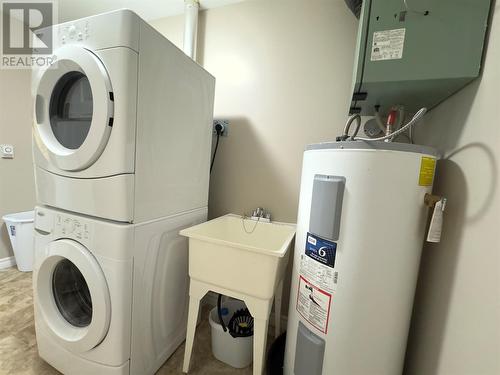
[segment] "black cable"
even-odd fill
[[[222,313],[221,304],[222,294],[219,294],[217,302],[217,309],[219,321],[222,327],[224,332],[228,331],[227,330],[227,328],[224,322],[222,317]]]
[[[217,138],[215,147],[210,167],[210,172],[211,174],[214,164],[216,155],[218,148],[220,136],[220,134],[221,133],[217,132]]]

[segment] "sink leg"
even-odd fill
[[[281,307],[282,303],[283,285],[283,281],[282,279],[279,283],[275,293],[275,304],[274,308],[275,316],[275,338],[276,338],[280,335],[281,331]]]
[[[268,326],[268,319],[260,319],[256,318],[258,319],[254,319],[254,341],[253,346],[254,352],[253,371],[253,375],[262,375],[264,372],[265,357],[266,351],[266,346]]]
[[[193,345],[198,315],[200,300],[196,297],[190,296],[189,303],[189,307],[187,327],[187,332],[185,344],[185,350],[183,366],[183,372],[188,374]]]

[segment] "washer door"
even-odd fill
[[[68,45],[56,50],[57,62],[35,75],[36,96],[35,107],[35,131],[38,136],[36,141],[43,143],[47,151],[46,155],[53,164],[60,169],[67,171],[79,171],[87,168],[95,162],[103,152],[108,141],[113,123],[114,107],[114,100],[111,83],[107,72],[101,60],[92,52],[82,47]]]
[[[76,352],[82,352],[90,350],[99,344],[107,334],[110,322],[111,308],[109,292],[105,277],[98,263],[91,253],[82,245],[72,240],[62,239],[49,243],[47,251],[47,256],[42,262],[38,270],[36,284],[38,298],[37,302],[44,320],[56,340],[60,342],[64,347]]]

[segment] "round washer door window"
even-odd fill
[[[72,262],[67,259],[63,259],[54,268],[52,279],[52,289],[56,306],[63,317],[72,325],[78,327],[86,327],[92,322],[92,299],[88,285],[84,277],[80,271]]]
[[[93,101],[92,90],[88,79],[83,73],[73,71],[66,74],[60,78],[53,90],[50,102],[49,109],[50,125],[55,137],[60,144],[68,149],[74,150],[80,148],[87,137],[91,126],[93,107]]]
[[[35,269],[34,278],[35,282],[36,304],[42,318],[52,336],[59,344],[68,349],[78,353],[90,350],[99,344],[105,337],[109,328],[111,313],[111,300],[105,276],[98,262],[88,249],[76,241],[68,239],[61,239],[49,243],[43,258]]]

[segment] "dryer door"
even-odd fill
[[[74,46],[64,46],[56,51],[57,61],[49,67],[34,74],[34,86],[36,91],[35,112],[35,139],[42,152],[57,168],[67,171],[77,171],[85,169],[94,163],[103,152],[109,138],[113,123],[114,101],[113,93],[110,79],[103,63],[94,53],[82,47]]]
[[[36,288],[38,307],[53,336],[62,346],[75,352],[83,352],[91,349],[98,345],[107,334],[110,322],[111,308],[109,292],[105,277],[96,259],[85,247],[75,241],[67,239],[63,239],[48,243],[47,256],[41,263],[37,273]]]

